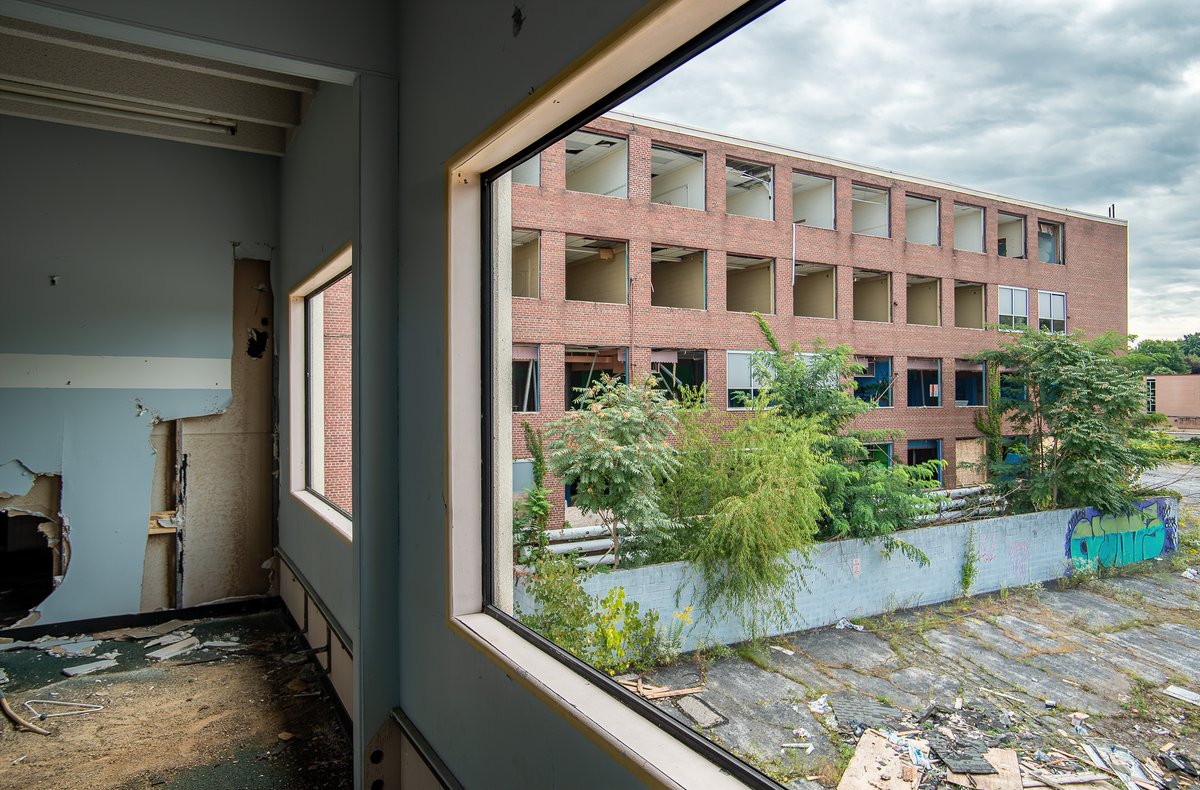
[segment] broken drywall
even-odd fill
[[[18,496],[22,496],[28,493],[33,486],[36,475],[18,460],[13,460],[0,466],[0,498]]]

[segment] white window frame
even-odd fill
[[[308,488],[309,440],[307,426],[309,405],[307,355],[307,299],[353,270],[353,248],[348,242],[289,291],[288,300],[289,364],[288,387],[289,416],[288,433],[290,442],[288,462],[288,484],[290,495],[347,541],[353,541],[353,518]]]
[[[1024,331],[1024,328],[1015,326],[1015,320],[1011,326],[1005,326],[1003,319],[1006,315],[1000,311],[1000,306],[1003,296],[1003,292],[1007,290],[1012,292],[1014,297],[1014,312],[1007,316],[1014,319],[1022,316],[1015,312],[1015,297],[1018,291],[1024,294],[1025,310],[1024,316],[1026,329],[1029,325],[1029,289],[1023,287],[1015,286],[999,285],[997,291],[997,322],[1000,326],[1000,331],[1015,332]]]
[[[488,408],[494,431],[510,432],[511,407],[506,398],[484,404],[478,378],[482,365],[482,277],[484,254],[480,231],[484,207],[483,176],[604,99],[610,92],[657,66],[660,61],[741,8],[742,0],[715,0],[710,3],[674,3],[649,7],[606,39],[606,45],[582,59],[448,161],[446,173],[447,205],[447,348],[444,390],[447,406],[446,522],[450,586],[445,592],[448,623],[455,632],[551,710],[595,742],[649,786],[723,788],[745,788],[745,784],[674,737],[485,611],[481,524],[484,510],[479,476],[483,445],[479,415]],[[492,463],[493,490],[511,489],[511,463]],[[493,368],[510,363],[507,337],[498,332],[491,350]],[[511,547],[495,545],[492,552],[498,567],[506,550],[511,563]],[[496,518],[512,518],[497,507]]]
[[[1067,323],[1067,294],[1064,292],[1059,292],[1039,290],[1039,298],[1038,325],[1039,331],[1043,331],[1041,328],[1041,322],[1045,319],[1051,321],[1051,329],[1047,330],[1052,334],[1067,334],[1068,330]],[[1043,295],[1050,297],[1050,315],[1044,317],[1041,311],[1041,303]],[[1060,319],[1054,316],[1055,297],[1061,297],[1062,314]],[[1062,331],[1057,331],[1053,329],[1053,322],[1057,320],[1061,320],[1062,324]]]

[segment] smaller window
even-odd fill
[[[670,399],[679,399],[683,388],[698,388],[705,382],[705,351],[698,350],[651,349],[651,368],[655,381],[655,387],[664,392]]]
[[[890,194],[888,189],[856,184],[852,186],[852,233],[881,237],[890,237]]]
[[[1038,252],[1040,261],[1053,264],[1064,264],[1063,249],[1063,226],[1059,223],[1044,221],[1038,221]]]
[[[954,239],[953,246],[955,250],[984,253],[984,208],[956,203],[953,210],[954,222]]]
[[[892,322],[892,294],[890,273],[873,271],[855,268],[853,272],[853,321]]]
[[[940,244],[939,229],[940,225],[939,208],[939,200],[931,198],[926,198],[910,194],[905,196],[905,214],[906,240],[911,243],[935,246]]]
[[[1039,330],[1054,334],[1065,334],[1067,325],[1066,302],[1066,294],[1062,293],[1043,291],[1039,291]]]
[[[1145,380],[1146,394],[1146,409],[1147,413],[1156,413],[1156,378],[1148,378]]]
[[[526,230],[514,228],[512,232],[512,256],[511,261],[512,283],[512,296],[538,298],[540,291],[540,232],[535,230]]]
[[[986,312],[986,287],[983,283],[963,281],[955,281],[955,326],[961,328],[984,329]]]
[[[580,408],[577,400],[590,385],[605,374],[624,380],[627,375],[627,349],[620,347],[567,346],[564,350],[565,374],[564,378],[566,402],[565,409],[572,410]]]
[[[512,407],[514,412],[539,412],[539,378],[538,347],[531,345],[514,345],[512,349]]]
[[[1001,257],[1026,258],[1025,247],[1026,233],[1024,216],[998,212],[997,254]]]
[[[628,197],[628,141],[624,138],[592,131],[580,130],[566,137],[566,158],[565,169],[567,190],[623,198]]]
[[[907,444],[907,463],[911,466],[933,461],[942,460],[942,439],[927,439],[925,440],[909,440]],[[942,483],[942,469],[940,464],[937,471],[937,480]]]
[[[773,205],[773,166],[727,157],[726,162],[726,212],[730,214],[770,220],[774,218]]]
[[[704,250],[664,245],[652,245],[650,258],[651,278],[651,306],[705,310],[707,289],[706,255]]]
[[[567,235],[565,241],[565,288],[567,300],[623,304],[628,304],[628,244],[624,241],[571,235]]]
[[[957,359],[955,367],[955,405],[962,407],[986,406],[986,369],[983,362],[969,360]]]
[[[732,410],[744,409],[750,401],[756,398],[763,384],[762,380],[753,369],[752,361],[754,351],[727,351],[726,383],[727,395],[727,407]]]
[[[1026,329],[1029,323],[1028,290],[1024,288],[1007,286],[998,286],[998,324],[1002,330],[1014,330],[1018,331]]]
[[[701,152],[654,143],[651,147],[651,203],[705,210],[705,154]]]
[[[729,254],[726,257],[726,310],[730,312],[758,312],[764,314],[774,314],[774,259],[767,257],[757,257]]]
[[[907,402],[909,407],[940,407],[941,360],[936,358],[910,358],[908,359],[907,388]]]
[[[892,407],[892,401],[893,380],[892,373],[892,358],[888,356],[860,356],[855,358],[856,362],[863,367],[862,371],[854,376],[856,386],[855,395],[858,399],[873,403],[880,407]]]
[[[792,202],[793,224],[810,228],[833,229],[835,225],[835,179],[792,171]]]

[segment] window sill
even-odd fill
[[[760,221],[774,223],[775,221],[773,217],[761,217],[725,211],[725,215],[731,217],[740,217]]]
[[[305,490],[293,490],[291,493],[294,498],[313,513],[320,520],[324,522],[348,543],[353,541],[353,521],[334,507],[309,491]]]
[[[703,212],[707,210],[703,207],[694,207],[651,200],[650,206],[661,206],[669,208],[685,209],[691,211],[698,211]]]
[[[486,613],[474,613],[453,618],[450,623],[457,633],[510,677],[529,690],[566,722],[578,729],[651,787],[677,789],[700,787],[722,790],[748,787],[606,692]]]
[[[832,317],[799,315],[793,315],[792,318],[797,318],[815,320],[835,321],[838,320],[836,316]]]

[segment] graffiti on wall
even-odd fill
[[[1075,511],[1071,516],[1066,534],[1066,557],[1077,567],[1119,566],[1155,558],[1172,551],[1176,548],[1177,532],[1177,519],[1172,513],[1172,500],[1165,498],[1154,498],[1139,503],[1128,514],[1116,515],[1102,513],[1091,507]]]

